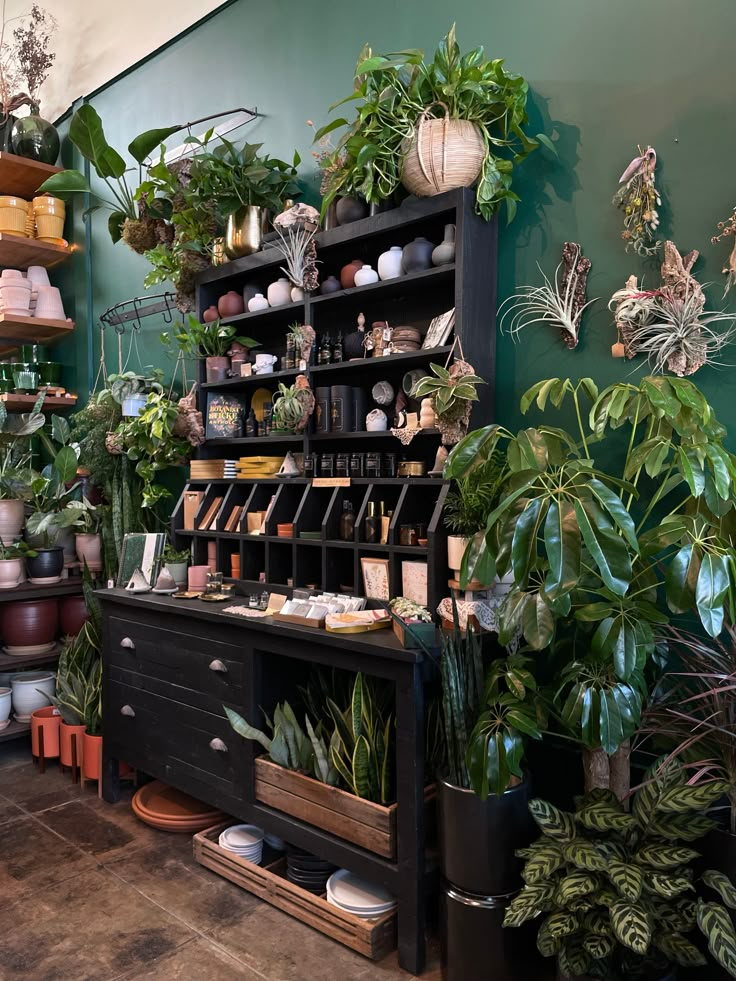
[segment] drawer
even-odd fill
[[[107,696],[103,709],[104,738],[122,750],[130,749],[132,759],[153,759],[160,766],[216,791],[218,795],[233,799],[241,798],[244,780],[245,749],[243,740],[233,731],[225,717],[201,710],[148,691],[144,691],[118,681],[110,681],[107,688]]]
[[[196,705],[201,703],[201,694],[208,695],[220,701],[242,702],[244,690],[244,664],[245,652],[233,645],[156,627],[113,616],[109,618],[109,648],[106,652],[106,660],[108,664],[168,683],[177,689],[170,694],[178,701]]]

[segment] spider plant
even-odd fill
[[[582,274],[575,263],[566,277],[560,278],[560,271],[565,263],[560,262],[551,281],[538,264],[544,282],[542,286],[526,286],[505,300],[499,309],[502,313],[499,326],[503,332],[505,322],[510,318],[508,331],[516,341],[522,329],[537,323],[551,324],[561,330],[566,343],[570,347],[575,347],[579,340],[582,314],[597,298],[580,304],[580,290],[584,291],[584,277],[587,273]]]
[[[674,288],[664,287],[658,293],[651,304],[650,317],[643,323],[631,327],[631,348],[633,352],[647,355],[652,373],[663,374],[668,370],[679,376],[690,375],[706,364],[714,366],[724,364],[715,358],[725,346],[733,342],[736,333],[735,316],[722,311],[712,312],[702,310],[703,300],[701,291],[687,288],[682,296]],[[723,333],[713,329],[713,325],[729,321],[730,325]]]

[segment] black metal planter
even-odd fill
[[[49,548],[36,548],[37,556],[26,558],[26,570],[31,581],[46,580],[60,577],[64,568],[64,553],[61,547],[56,546]]]

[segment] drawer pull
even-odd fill
[[[223,673],[227,673],[228,669],[226,665],[220,659],[216,659],[209,663],[209,670]]]
[[[120,711],[123,716],[131,717],[135,717],[135,712],[133,708],[129,705],[124,705]]]
[[[210,741],[209,745],[212,750],[219,752],[228,752],[228,748],[224,741],[217,736]]]
[[[135,650],[135,643],[132,639],[128,637],[124,637],[120,642],[120,647],[128,649]]]

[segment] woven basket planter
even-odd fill
[[[445,116],[439,119],[427,118],[428,108],[419,119],[414,136],[405,143],[402,173],[402,183],[409,192],[421,197],[435,195],[460,187],[469,186],[477,180],[486,154],[486,147],[480,129],[471,121],[450,119],[447,113],[447,107],[442,104],[445,109]]]

